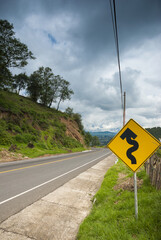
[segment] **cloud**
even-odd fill
[[[84,126],[86,130],[95,130],[99,129],[104,130],[116,129],[122,127],[122,118],[121,101],[118,70],[111,18],[109,5],[108,1],[88,0],[71,0],[67,1],[63,0],[35,0],[34,3],[30,0],[1,1],[0,13],[3,19],[6,19],[13,23],[17,37],[23,42],[27,44],[28,48],[35,54],[36,60],[31,60],[23,70],[30,74],[41,66],[52,68],[55,75],[59,74],[71,83],[71,87],[75,93],[71,101],[63,102],[60,106],[63,111],[69,106],[73,108],[75,112],[82,114]],[[161,31],[160,27],[161,17],[161,1],[140,0],[130,1],[116,1],[119,38],[120,54],[122,75],[123,91],[126,91],[126,120],[133,118],[145,127],[161,126],[161,80],[160,82],[161,70],[160,66],[161,60]]]

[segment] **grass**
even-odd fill
[[[67,148],[60,147],[62,148],[60,148],[56,147],[52,149],[47,149],[39,147],[39,145],[37,144],[33,147],[35,148],[29,148],[25,145],[27,144],[19,144],[21,145],[17,145],[17,149],[18,148],[15,152],[16,153],[21,153],[24,157],[26,156],[30,158],[34,158],[48,154],[55,155],[53,154],[58,154],[80,152],[85,150],[87,149],[83,147],[71,148],[73,149]],[[9,148],[8,146],[0,145],[0,151],[2,151],[4,149],[8,150]]]
[[[134,198],[134,193],[135,192],[121,189],[115,190],[112,188],[116,185],[118,178],[118,174],[123,173],[127,175],[127,177],[131,177],[133,174],[126,166],[125,164],[120,161],[110,169],[105,176],[104,180],[100,189],[95,196],[94,199],[96,199],[90,214],[84,221],[81,225],[77,236],[77,240],[135,240],[133,239],[142,240],[161,240],[161,191],[157,191],[154,187],[151,186],[149,179],[145,172],[143,166],[137,174],[138,179],[143,179],[143,183],[140,189],[138,189],[138,212],[139,210],[138,220],[135,219]]]
[[[30,158],[33,158],[45,155],[46,154],[59,154],[73,152],[80,152],[84,150],[83,146],[82,148],[78,148],[70,149],[62,148],[46,149],[42,149],[35,146],[34,148],[28,148],[24,145],[25,146],[21,146],[21,149],[16,151],[17,152],[18,152]]]
[[[68,118],[67,114],[41,105],[32,101],[28,98],[12,93],[0,90],[0,112],[1,116],[0,123],[0,145],[4,148],[9,149],[11,145],[15,145],[18,147],[15,151],[29,157],[35,157],[40,156],[46,154],[53,154],[80,151],[80,149],[84,149],[83,145],[78,141],[66,135],[67,126],[61,122],[61,118],[67,119]],[[33,144],[35,148],[29,148],[28,145],[29,143]],[[81,132],[79,128],[74,130],[80,132]],[[72,123],[75,120],[70,119]]]
[[[157,154],[160,158],[161,156],[161,151],[160,147],[157,151]]]

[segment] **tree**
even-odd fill
[[[58,76],[54,76],[54,75],[51,68],[47,67],[46,68],[42,67],[41,67],[31,75],[29,79],[27,87],[27,91],[32,99],[32,100],[37,101],[39,100],[41,104],[42,103],[45,106],[51,107],[53,100],[55,103],[58,96],[58,93],[60,85],[60,81],[61,79],[59,75]]]
[[[54,80],[53,80],[51,88],[52,88],[52,92],[51,99],[49,105],[50,108],[52,104],[54,102],[56,102],[56,100],[58,97],[59,93],[59,89],[61,81],[61,79],[60,75],[56,75],[55,77],[54,75]]]
[[[59,92],[59,96],[58,94],[59,99],[57,107],[57,111],[59,108],[61,100],[62,101],[64,101],[68,99],[69,100],[71,99],[71,95],[75,93],[70,89],[69,90],[70,83],[67,81],[63,79],[61,79],[60,83]]]
[[[98,137],[97,136],[93,136],[92,139],[91,145],[94,146],[100,146],[100,142]]]
[[[72,117],[74,113],[73,112],[73,108],[68,107],[65,111],[66,115],[67,113],[69,117]]]
[[[35,72],[32,72],[34,73],[30,75],[27,85],[27,91],[30,97],[33,101],[37,102],[40,96],[40,93],[42,89],[42,85],[40,81],[41,81],[39,74],[38,74],[36,70]]]
[[[39,76],[41,86],[40,97],[40,101],[43,105],[47,106],[52,103],[51,102],[51,101],[53,93],[52,85],[54,81],[54,75],[51,68],[47,67],[46,68],[42,67],[40,67],[36,72]]]
[[[13,84],[12,77],[12,73],[2,64],[0,64],[0,89],[5,89],[12,88],[12,82]]]
[[[35,59],[32,52],[28,50],[28,47],[24,44],[20,42],[20,40],[15,37],[15,33],[13,30],[13,25],[11,24],[6,20],[4,20],[0,19],[0,72],[1,88],[11,87],[12,83],[12,75],[10,71],[11,66],[12,67],[16,67],[21,68],[28,64],[27,60],[30,59]]]
[[[28,92],[31,99],[37,102],[39,99],[39,102],[46,106],[50,107],[52,103],[52,102],[56,102],[56,100],[59,96],[59,103],[58,101],[57,111],[59,108],[60,102],[70,98],[73,93],[73,92],[69,87],[70,83],[67,81],[61,78],[59,75],[55,76],[54,75],[51,68],[47,67],[46,68],[42,67],[39,68],[39,69],[32,74],[29,78],[27,85],[27,92]]]
[[[47,67],[46,69],[42,68],[43,75],[43,77],[41,73],[42,81],[42,90],[40,94],[40,99],[41,103],[45,105],[46,106],[51,107],[51,106],[54,101],[55,103],[58,96],[59,87],[60,85],[60,81],[61,77],[59,75],[55,76],[54,75],[51,69]]]
[[[91,134],[89,133],[91,132],[85,132],[85,142],[87,146],[90,146],[92,141],[92,137],[93,138]]]
[[[28,83],[27,90],[30,96],[34,101],[38,101],[38,100],[45,106],[49,106],[49,108],[54,100],[55,102],[58,95],[58,90],[60,85],[60,81],[59,80],[60,76],[54,76],[54,75],[51,68],[47,67],[46,68],[42,67],[41,66],[38,70],[33,73],[29,79]]]
[[[25,74],[27,73],[21,73],[17,75],[14,75],[13,80],[14,80],[13,84],[13,88],[17,90],[18,95],[21,89],[25,89],[27,85],[29,77]]]
[[[15,67],[25,67],[23,66],[27,65],[27,60],[30,59],[35,59],[32,52],[28,50],[28,48],[25,44],[21,43],[19,39],[15,38],[15,33],[13,30],[13,24],[11,24],[6,20],[1,20],[0,18],[0,42],[1,64],[3,64],[6,68]]]
[[[74,113],[73,115],[73,119],[76,121],[81,132],[83,132],[84,128],[82,122],[82,116],[78,113]]]

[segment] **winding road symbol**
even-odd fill
[[[108,144],[107,147],[120,159],[134,172],[136,172],[143,164],[147,159],[151,157],[154,152],[161,146],[161,142],[160,142],[153,136],[136,122],[132,119],[130,119]]]
[[[137,141],[133,140],[134,139],[138,136],[133,132],[133,131],[128,128],[127,128],[120,137],[122,140],[126,139],[127,143],[130,143],[128,144],[133,145],[132,147],[128,149],[126,153],[127,157],[131,160],[131,164],[137,164],[136,158],[131,154],[139,148],[139,145]]]

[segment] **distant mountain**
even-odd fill
[[[91,132],[89,133],[93,136],[97,136],[98,137],[101,144],[103,147],[103,145],[107,145],[108,143],[116,134],[115,132],[105,131],[103,132]]]

